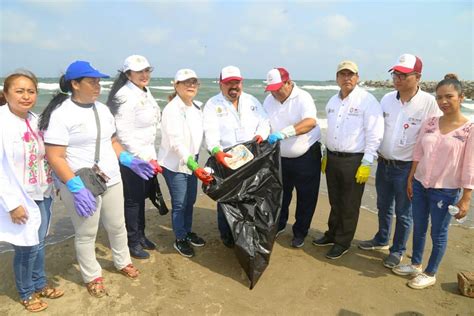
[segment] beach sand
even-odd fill
[[[147,235],[159,244],[158,251],[151,251],[150,260],[134,260],[134,264],[140,269],[141,273],[139,280],[130,280],[115,271],[105,231],[101,227],[97,242],[97,256],[103,268],[103,274],[109,295],[99,299],[90,296],[82,282],[75,257],[74,242],[72,238],[47,247],[46,269],[49,279],[66,291],[65,297],[55,300],[48,300],[49,306],[44,315],[252,315],[468,315],[474,312],[474,300],[460,295],[457,289],[457,272],[474,268],[473,230],[463,227],[451,227],[447,252],[437,275],[437,283],[432,287],[422,290],[412,290],[406,286],[407,278],[397,276],[383,266],[381,260],[388,251],[363,251],[356,247],[358,241],[371,238],[377,227],[377,215],[362,209],[356,235],[349,253],[336,261],[324,258],[329,247],[316,247],[311,244],[312,238],[320,236],[325,231],[329,208],[327,196],[321,194],[309,234],[302,249],[294,249],[289,246],[291,239],[291,224],[276,241],[269,266],[253,290],[248,290],[249,283],[232,250],[224,247],[219,238],[216,221],[215,202],[204,195],[200,195],[196,204],[193,230],[208,240],[206,247],[196,248],[196,257],[187,259],[177,254],[172,245],[174,240],[169,216],[160,216],[154,208],[147,211]],[[12,252],[0,253],[0,315],[13,315],[28,314],[19,303],[12,270]],[[432,243],[428,239],[426,252]],[[294,198],[290,212],[294,212]],[[407,253],[411,253],[411,239]],[[294,222],[291,214],[290,224]]]

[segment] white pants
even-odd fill
[[[93,216],[87,218],[78,215],[75,208],[72,194],[65,185],[61,183],[60,190],[60,195],[65,205],[73,224],[75,232],[75,246],[76,254],[83,280],[86,283],[90,282],[96,278],[101,276],[101,268],[96,258],[95,249],[95,243],[100,219],[107,232],[112,252],[114,266],[119,270],[131,263],[130,253],[127,244],[127,232],[125,227],[124,212],[124,202],[122,182],[108,188],[103,195],[96,198],[97,208]]]

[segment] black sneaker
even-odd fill
[[[182,256],[187,257],[189,258],[194,256],[194,251],[186,239],[181,239],[183,240],[176,240],[174,244],[174,247]]]
[[[143,237],[140,239],[140,243],[143,249],[150,250],[155,250],[156,248],[156,244],[148,239],[149,238]]]
[[[139,243],[138,245],[137,245],[130,247],[129,248],[130,255],[134,258],[139,259],[148,259],[150,256],[148,252],[147,253]]]
[[[303,247],[304,243],[304,238],[297,237],[293,237],[292,241],[291,242],[291,247],[295,248],[299,248]]]
[[[342,246],[335,243],[326,255],[326,258],[331,259],[337,259],[341,257],[346,253],[348,252],[348,248]]]
[[[205,245],[205,241],[195,233],[191,232],[190,231],[187,235],[186,240],[193,246],[197,247],[201,247]]]
[[[312,242],[313,245],[318,246],[323,246],[334,245],[334,241],[325,235],[322,236],[322,237],[318,239],[314,239]]]

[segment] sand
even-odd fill
[[[66,291],[65,297],[55,300],[48,300],[49,306],[43,315],[263,315],[474,315],[474,300],[460,295],[457,289],[456,275],[459,270],[474,270],[473,234],[474,230],[463,227],[451,227],[447,252],[437,275],[437,283],[432,287],[422,290],[412,290],[406,286],[407,278],[396,276],[380,262],[388,251],[363,251],[356,247],[358,241],[372,238],[377,226],[377,216],[365,210],[361,211],[359,224],[353,244],[348,254],[337,260],[329,260],[324,257],[329,247],[316,247],[311,244],[312,238],[320,236],[325,231],[329,208],[327,196],[321,194],[310,232],[302,249],[294,249],[289,246],[291,239],[291,225],[287,226],[286,232],[277,239],[269,266],[253,290],[248,289],[248,280],[238,263],[233,250],[225,248],[219,240],[216,221],[215,202],[205,196],[200,196],[196,204],[193,230],[205,238],[208,245],[196,249],[196,257],[188,259],[181,256],[172,248],[173,238],[169,215],[161,217],[155,209],[147,210],[147,235],[159,245],[148,260],[133,260],[142,273],[137,281],[130,280],[115,271],[105,232],[101,227],[97,242],[97,255],[104,270],[103,274],[109,295],[99,299],[90,296],[83,284],[77,266],[72,238],[47,247],[46,270],[51,281]],[[12,252],[0,254],[0,315],[28,314],[19,303],[12,270]],[[411,238],[407,250],[411,254]],[[294,200],[290,210],[294,211]],[[290,224],[294,221],[290,215]]]

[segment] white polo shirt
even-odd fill
[[[276,99],[270,93],[265,99],[263,105],[264,109],[266,110],[270,120],[271,132],[277,132],[290,125],[294,125],[306,118],[312,118],[317,120],[317,112],[315,104],[310,94],[298,87],[294,84],[293,89],[289,97],[282,103]],[[314,128],[307,133],[287,138],[280,142],[281,157],[290,158],[294,158],[299,157],[306,153],[311,146],[321,138],[321,131],[318,123]]]
[[[55,145],[66,146],[66,161],[73,172],[85,167],[90,168],[94,165],[95,148],[96,144],[97,130],[96,122],[94,112],[92,107],[82,107],[76,104],[69,98],[60,105],[51,115],[48,128],[44,135],[44,142]],[[113,149],[111,139],[116,130],[114,118],[106,105],[96,101],[95,104],[99,117],[101,130],[100,147],[100,153],[98,167],[111,179],[106,183],[109,186],[119,183],[121,179],[119,165],[117,156]]]
[[[157,158],[155,146],[155,139],[160,120],[160,110],[155,100],[148,89],[144,91],[129,81],[117,92],[116,97],[121,103],[115,116],[117,132],[117,136],[124,149],[136,156],[146,161]]]
[[[187,161],[190,155],[197,155],[200,149],[203,137],[203,126],[202,113],[200,107],[202,103],[195,101],[193,106],[187,106],[178,95],[165,106],[162,115],[162,125],[161,123],[162,137],[158,155],[158,160],[159,164],[174,172],[192,174],[191,170],[187,167]]]
[[[239,101],[237,111],[231,102],[225,98],[223,94],[221,93],[209,99],[204,107],[203,114],[203,124],[206,142],[208,150],[211,151],[214,147],[227,148],[237,144],[252,140],[256,135],[260,135],[264,140],[268,137],[270,129],[268,117],[260,102],[256,98],[249,94],[242,92]]]
[[[344,99],[342,100],[339,93],[330,98],[326,106],[327,122],[328,122],[326,146],[331,151],[337,152],[358,153],[364,153],[363,159],[371,163],[377,156],[377,151],[382,140],[384,129],[382,111],[380,105],[374,96],[360,87],[356,86],[352,92]]]
[[[384,119],[385,133],[381,144],[379,150],[380,155],[386,159],[393,160],[412,161],[413,151],[422,123],[430,117],[443,115],[440,110],[433,95],[423,91],[419,88],[416,94],[407,102],[403,104],[400,99],[398,91],[389,92],[382,98],[381,103]]]

